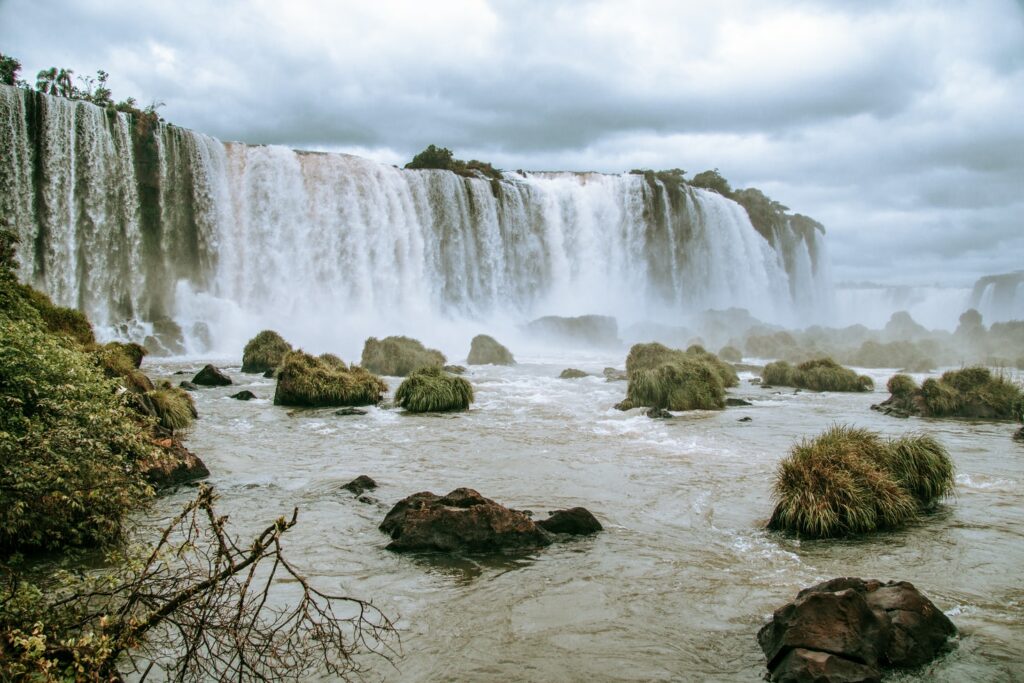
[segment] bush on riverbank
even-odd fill
[[[293,350],[290,344],[274,330],[263,330],[248,342],[244,348],[243,352],[241,372],[246,373],[263,373],[274,370],[280,365],[285,355]]]
[[[341,359],[331,354],[315,357],[298,350],[286,354],[278,370],[278,379],[274,397],[274,405],[313,407],[359,406],[378,404],[387,390],[387,386],[382,379],[359,366],[348,367]]]
[[[163,382],[158,388],[145,394],[146,398],[152,407],[158,422],[162,427],[172,432],[189,428],[198,416],[192,396],[182,388],[174,387],[167,382]]]
[[[725,405],[725,390],[722,379],[724,363],[712,361],[713,355],[696,346],[685,352],[656,343],[634,345],[627,356],[626,365],[628,380],[626,405],[633,407],[643,406],[678,411],[702,409],[707,410],[723,409]],[[735,376],[730,366],[729,371]]]
[[[870,391],[873,387],[873,381],[866,375],[859,376],[851,370],[843,367],[830,358],[820,358],[801,363],[795,367],[784,361],[776,361],[765,366],[761,376],[764,384],[796,387],[819,391],[848,392],[861,392]]]
[[[443,372],[440,367],[430,366],[415,371],[404,380],[395,392],[395,403],[410,412],[420,413],[425,412],[442,412],[466,410],[474,399],[472,386],[466,379]]]
[[[929,435],[912,435],[886,440],[867,430],[842,426],[834,426],[815,438],[801,441],[779,465],[772,494],[777,503],[769,522],[769,528],[794,532],[817,538],[834,537],[900,527],[953,491],[954,483],[954,467],[945,448]]]
[[[372,372],[382,375],[403,377],[420,368],[430,366],[443,367],[446,362],[445,356],[439,351],[427,348],[418,340],[403,336],[391,336],[380,340],[372,336],[366,340],[361,358],[361,366]]]

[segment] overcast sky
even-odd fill
[[[0,52],[20,58],[26,81],[45,66],[64,66],[82,74],[107,69],[115,98],[165,102],[161,112],[169,121],[228,140],[350,152],[401,165],[429,143],[450,147],[460,158],[484,158],[505,169],[626,171],[632,168],[684,168],[691,174],[716,166],[736,187],[758,187],[785,205],[824,222],[836,280],[967,285],[980,275],[1024,269],[1024,7],[1019,0],[966,0],[962,2],[789,1],[657,2],[514,0],[447,2],[436,1],[188,0],[0,0]]]

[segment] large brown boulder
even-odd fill
[[[156,447],[154,457],[138,463],[139,470],[147,482],[157,489],[167,488],[206,478],[210,473],[204,463],[194,454],[183,446],[177,438],[154,439],[153,443]]]
[[[523,512],[505,507],[469,488],[459,488],[442,497],[430,492],[420,492],[403,499],[393,507],[380,525],[380,530],[390,535],[392,541],[386,548],[397,551],[492,551],[504,548],[545,546],[551,542],[547,534]]]
[[[223,372],[211,364],[208,364],[196,374],[192,381],[194,384],[202,386],[226,386],[232,384],[232,380]]]
[[[916,667],[930,661],[947,649],[956,629],[946,616],[908,582],[883,582],[854,578],[836,578],[801,591],[793,601],[775,611],[771,620],[758,632],[758,641],[764,651],[772,681],[807,681],[843,683],[880,680],[882,667]]]

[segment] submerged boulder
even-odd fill
[[[202,386],[227,386],[233,383],[231,379],[224,373],[211,364],[208,364],[195,375],[192,381],[194,384]]]
[[[274,396],[274,405],[314,407],[330,407],[375,405],[380,402],[388,387],[382,379],[358,366],[349,366],[331,353],[315,357],[298,350],[286,355],[278,370],[278,380]]]
[[[567,368],[562,371],[559,376],[560,379],[576,379],[586,377],[588,376],[588,373],[578,369],[574,368]]]
[[[378,485],[372,478],[367,475],[361,475],[341,487],[342,489],[350,491],[358,497],[366,491],[376,489]]]
[[[252,391],[248,390],[244,390],[230,396],[230,398],[243,401],[248,401],[257,397]]]
[[[272,330],[262,330],[244,346],[241,373],[266,373],[274,370],[281,364],[285,355],[293,350],[290,344],[276,332]]]
[[[568,508],[551,512],[548,519],[537,521],[538,526],[551,533],[574,535],[585,535],[602,531],[603,527],[593,514],[583,507]]]
[[[880,681],[882,667],[917,667],[930,661],[950,647],[950,639],[956,635],[956,626],[932,603],[909,582],[886,582],[853,578],[837,578],[800,591],[795,599],[775,611],[771,620],[760,629],[757,636],[773,681],[820,681],[825,682]]]
[[[509,349],[498,342],[492,337],[485,335],[478,335],[471,340],[471,348],[466,361],[470,365],[515,365],[515,360]]]
[[[382,375],[404,377],[421,367],[443,367],[446,363],[446,358],[440,351],[427,348],[418,340],[403,336],[391,336],[380,340],[372,336],[366,340],[361,358],[361,365],[371,372]]]
[[[548,545],[551,541],[547,534],[523,512],[505,507],[483,496],[473,489],[459,488],[442,497],[430,492],[416,493],[400,501],[388,513],[379,528],[393,539],[386,548],[396,551],[469,551],[473,552],[492,551],[508,548],[535,547]]]
[[[440,367],[431,366],[419,369],[409,375],[400,385],[395,393],[395,403],[410,412],[418,413],[427,412],[445,412],[466,410],[474,399],[472,386],[466,379],[446,373]]]

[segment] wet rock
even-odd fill
[[[909,418],[912,413],[901,407],[884,402],[880,404],[874,404],[869,407],[873,410],[880,412],[885,415],[900,418]]]
[[[397,551],[493,551],[505,548],[545,546],[551,542],[547,534],[523,513],[500,505],[471,489],[459,488],[442,497],[429,492],[416,493],[397,503],[386,516],[379,528],[393,539],[386,548]]]
[[[1017,441],[1024,442],[1024,428],[1021,428],[1014,434],[1012,438]]]
[[[734,407],[741,406],[751,406],[752,403],[743,399],[735,398],[726,398],[726,406]]]
[[[370,477],[366,475],[361,475],[341,487],[342,489],[347,490],[353,493],[357,496],[361,496],[365,491],[372,490],[377,488],[377,483]]]
[[[515,365],[515,360],[509,349],[488,335],[478,335],[471,340],[471,348],[467,357],[467,364],[472,365],[485,365],[489,364],[500,365]]]
[[[586,377],[588,376],[588,373],[578,369],[574,368],[567,368],[562,371],[559,376],[560,379],[574,379]]]
[[[748,383],[752,384],[753,385],[760,385],[762,382],[761,378],[757,377],[753,377],[755,378],[748,379]]]
[[[272,368],[274,369],[269,369],[264,372],[263,375],[264,378],[276,378],[276,372],[277,372],[276,368]]]
[[[670,419],[674,417],[668,410],[661,408],[652,407],[645,413],[647,417],[654,419]]]
[[[179,383],[179,387],[188,391],[196,391],[200,388],[197,385],[190,381],[182,381]]]
[[[247,401],[256,398],[256,395],[252,392],[248,390],[244,390],[230,396],[231,398],[243,401]]]
[[[211,364],[208,364],[196,374],[192,381],[194,384],[204,386],[226,386],[232,384],[232,379]]]
[[[844,577],[830,580],[799,592],[795,600],[775,611],[771,621],[760,629],[757,638],[766,658],[772,681],[879,681],[882,667],[917,667],[930,661],[948,648],[957,629],[940,610],[908,582],[883,582]]]
[[[752,417],[748,416],[744,416],[746,417],[739,418],[737,422],[750,422],[752,421]]]
[[[624,411],[628,411],[634,408],[633,402],[628,398],[621,401],[613,406],[617,410]]]
[[[603,371],[604,376],[608,382],[617,381],[628,381],[628,375],[624,370],[620,370],[610,367],[606,367]]]
[[[210,473],[204,463],[194,454],[186,449],[177,438],[171,437],[153,440],[155,447],[153,457],[138,462],[139,472],[156,489],[166,488],[191,482],[208,477]]]
[[[459,365],[445,365],[442,369],[449,374],[460,375],[464,374],[466,371],[466,367]]]
[[[554,533],[576,535],[584,535],[602,531],[603,527],[593,514],[583,507],[576,507],[568,509],[551,512],[548,519],[537,521],[536,524],[548,532]]]
[[[334,414],[340,416],[351,416],[366,415],[368,410],[353,407],[344,407],[334,412]]]

